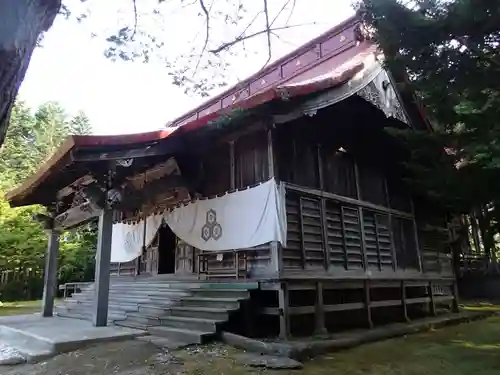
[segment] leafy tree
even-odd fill
[[[413,186],[435,198],[436,202],[445,205],[450,212],[457,214],[467,214],[467,225],[472,225],[474,249],[484,248],[487,255],[494,256],[496,251],[495,237],[500,231],[500,55],[500,3],[495,0],[418,0],[409,1],[388,0],[361,0],[360,9],[368,30],[375,31],[374,36],[384,52],[387,64],[398,79],[403,90],[415,90],[424,105],[435,130],[432,134],[421,134],[415,133],[399,134],[412,150],[411,162],[407,164],[413,172]]]
[[[33,220],[33,215],[42,211],[41,207],[36,206],[16,208],[11,208],[3,196],[5,192],[28,177],[38,169],[41,163],[45,161],[69,134],[89,134],[91,129],[89,119],[82,112],[70,118],[57,103],[45,103],[33,112],[23,102],[19,102],[13,107],[11,125],[7,134],[7,139],[0,151],[0,270],[30,271],[43,273],[47,236],[40,224]],[[93,273],[96,236],[96,226],[89,225],[74,231],[62,234],[61,238],[59,268],[60,281],[75,281],[89,279]]]

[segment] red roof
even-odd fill
[[[327,60],[334,64],[340,64],[351,55],[356,53],[352,51],[358,44],[356,34],[356,29],[360,20],[355,16],[350,18],[321,35],[305,44],[272,64],[229,89],[182,116],[167,124],[172,127],[184,125],[207,115],[232,106],[237,103],[265,90],[294,80],[308,72],[314,73],[316,67]]]

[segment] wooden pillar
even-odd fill
[[[232,190],[236,188],[236,179],[235,158],[235,145],[234,141],[230,141],[229,143],[229,147],[230,167],[230,189]]]
[[[96,257],[95,284],[93,307],[94,311],[93,316],[93,322],[94,326],[99,327],[106,326],[108,318],[109,287],[110,279],[110,268],[111,250],[112,236],[113,210],[107,207],[102,210],[99,220],[97,252]]]
[[[316,282],[316,294],[315,317],[315,334],[326,334],[327,330],[325,326],[325,313],[324,309],[323,290],[323,282]]]
[[[49,233],[47,250],[45,262],[45,267],[44,284],[42,306],[42,317],[53,317],[54,300],[57,292],[57,264],[59,249],[59,232],[52,228]]]
[[[271,261],[272,273],[278,277],[282,274],[283,266],[283,260],[279,250],[281,249],[277,241],[272,241],[270,244],[270,249]],[[267,140],[268,162],[268,178],[276,178],[275,173],[274,150],[273,146],[272,129],[267,129]]]
[[[407,304],[406,295],[406,284],[404,280],[402,281],[401,282],[401,300],[402,306],[403,318],[406,322],[410,322],[410,320],[408,316]]]
[[[368,326],[371,330],[374,326],[371,314],[371,306],[370,289],[370,285],[369,280],[365,280],[364,283],[364,290],[365,308],[367,319]]]
[[[429,282],[428,287],[428,293],[430,300],[430,301],[429,305],[431,314],[435,316],[436,314],[436,310],[435,303],[434,299],[433,286],[432,282]]]
[[[290,324],[289,305],[289,301],[288,286],[286,282],[282,282],[278,291],[279,314],[280,324],[280,330],[279,337],[284,340],[288,339],[290,332]]]

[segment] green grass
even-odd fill
[[[265,371],[267,375],[289,374],[304,375],[461,375],[495,375],[500,374],[500,316],[495,316],[488,319],[413,335],[360,346],[354,349],[332,353],[307,362],[302,370],[279,371]],[[186,375],[232,375],[259,374],[257,369],[245,368],[234,363],[231,357],[234,349],[229,348],[228,355],[221,358],[215,358],[208,361],[194,361],[181,353],[181,357],[186,360],[184,369]]]
[[[34,313],[40,311],[41,305],[41,300],[36,300],[34,301],[29,301],[7,302],[3,302],[0,306],[0,316],[17,315]]]

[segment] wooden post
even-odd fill
[[[410,320],[408,316],[407,306],[406,295],[406,284],[404,280],[402,280],[401,283],[401,299],[403,315],[403,319],[407,322],[410,322]]]
[[[235,146],[234,141],[230,141],[229,143],[229,147],[230,167],[230,189],[233,190],[236,188],[236,181],[235,160]]]
[[[316,282],[316,294],[315,317],[315,334],[326,334],[327,330],[325,326],[325,313],[324,309],[323,290],[323,282]]]
[[[279,314],[280,322],[280,330],[279,337],[284,340],[288,339],[290,332],[290,326],[289,305],[289,301],[288,286],[286,282],[282,282],[278,291]]]
[[[371,330],[374,326],[371,314],[371,308],[370,289],[370,285],[369,280],[365,280],[364,283],[364,291],[365,307],[367,319],[368,326]]]
[[[433,286],[432,281],[430,281],[428,285],[428,293],[430,300],[430,310],[431,314],[435,316],[436,314],[436,308],[434,299]]]
[[[93,306],[94,311],[93,318],[93,322],[94,326],[99,327],[106,326],[108,318],[109,287],[110,279],[110,266],[111,250],[112,236],[113,214],[113,210],[105,206],[99,218],[99,227],[96,259],[95,282],[95,288]]]
[[[271,264],[272,272],[278,277],[282,274],[283,268],[283,262],[282,255],[279,251],[280,247],[277,241],[271,241],[270,246]],[[268,162],[268,178],[276,178],[275,171],[274,150],[273,146],[272,129],[267,129],[267,140]]]
[[[42,317],[52,317],[53,315],[54,301],[57,290],[57,264],[59,249],[59,232],[52,228],[49,234],[47,252],[45,262],[45,267],[44,284],[42,306]]]

